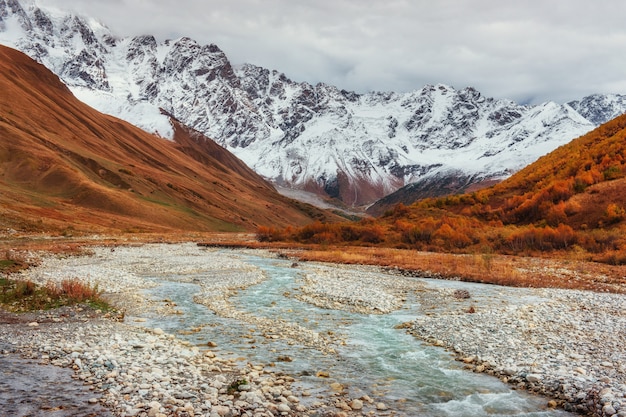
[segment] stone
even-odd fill
[[[352,410],[351,408],[346,402],[342,401],[339,401],[335,403],[335,407],[342,410],[346,411],[350,411]]]
[[[389,409],[385,403],[379,402],[377,403],[376,404],[376,409],[381,411]]]
[[[148,407],[153,408],[161,409],[161,404],[157,401],[153,401],[148,404]]]
[[[221,417],[222,417],[226,416],[230,414],[230,408],[226,406],[221,405],[217,405],[212,408],[212,414],[214,413]]]
[[[454,291],[453,296],[458,299],[468,299],[471,297],[469,291],[468,291],[464,289],[458,289]]]
[[[511,376],[516,375],[517,373],[517,368],[513,367],[505,367],[502,372],[506,375]]]
[[[332,391],[339,392],[343,391],[344,387],[342,384],[334,382],[336,383],[330,383],[330,387]]]
[[[358,399],[355,399],[350,403],[350,407],[354,410],[361,410],[363,407],[363,403],[362,401]]]
[[[542,376],[538,374],[529,374],[527,375],[526,376],[526,381],[530,383],[534,383],[539,382],[542,380]]]
[[[617,413],[616,412],[615,408],[610,404],[606,404],[602,409],[603,414],[607,416],[612,416]]]
[[[603,388],[603,389],[599,391],[598,395],[600,398],[605,397],[612,397],[614,396],[611,388]]]
[[[278,403],[277,410],[280,412],[290,412],[291,410],[291,408],[285,403],[280,403],[279,405]]]

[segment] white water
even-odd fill
[[[350,397],[357,398],[365,395],[387,404],[397,415],[416,416],[565,416],[570,414],[546,408],[548,399],[513,390],[495,378],[466,371],[443,349],[425,345],[403,331],[394,329],[394,325],[412,320],[420,313],[415,300],[408,299],[403,309],[387,315],[367,315],[322,309],[299,301],[290,296],[297,292],[300,269],[291,267],[291,261],[272,259],[240,254],[241,259],[264,270],[268,280],[242,291],[230,300],[238,309],[276,320],[282,319],[322,333],[332,332],[345,338],[348,343],[338,349],[338,355],[325,355],[312,348],[264,338],[257,329],[248,324],[217,316],[207,308],[192,301],[193,295],[199,291],[199,286],[187,282],[207,278],[200,275],[146,277],[162,284],[148,292],[156,299],[169,299],[175,301],[183,315],[171,317],[149,318],[147,324],[174,333],[202,325],[202,330],[192,334],[179,336],[199,345],[212,341],[218,343],[220,356],[242,357],[253,363],[276,363],[276,369],[292,374],[302,381],[301,386],[315,395],[329,395],[331,382],[341,383],[348,389]],[[483,286],[464,283],[463,286],[471,288],[472,296],[493,296],[494,286]],[[329,372],[330,378],[316,378],[317,371]],[[290,356],[294,362],[278,362],[278,356]],[[229,250],[229,256],[238,254]]]

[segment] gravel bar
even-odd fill
[[[600,416],[626,417],[626,296],[569,290],[514,288],[431,281],[369,267],[299,263],[303,271],[295,297],[320,307],[369,314],[384,314],[401,307],[409,297],[419,303],[422,314],[402,327],[417,338],[449,350],[471,371],[491,374],[516,387],[549,396],[553,406],[579,413]],[[293,377],[276,374],[262,364],[239,364],[218,358],[209,350],[203,351],[159,330],[143,329],[109,320],[96,314],[96,318],[76,319],[59,315],[30,323],[3,324],[0,329],[0,348],[6,356],[18,352],[24,357],[73,369],[75,379],[88,386],[93,393],[90,403],[108,408],[117,416],[270,416],[283,415],[340,416],[362,415],[363,410],[338,409],[332,405],[336,398],[321,399],[312,406],[304,406],[306,393],[292,391]],[[75,278],[100,287],[116,305],[130,314],[163,308],[141,297],[141,291],[154,284],[141,277],[146,273],[172,275],[193,272],[219,277],[198,282],[203,291],[196,299],[218,314],[258,325],[269,334],[311,345],[331,354],[335,341],[302,329],[297,324],[277,321],[266,323],[230,304],[230,296],[236,291],[266,280],[261,270],[224,251],[201,249],[192,244],[154,244],[136,247],[94,248],[90,257],[45,257],[38,267],[23,272],[24,277],[39,283]],[[253,252],[257,255],[274,256],[266,252]],[[93,266],[94,256],[101,262]]]

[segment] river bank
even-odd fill
[[[448,348],[472,371],[490,373],[517,387],[548,395],[554,399],[550,406],[562,406],[577,412],[624,416],[626,326],[624,296],[564,290],[540,290],[486,286],[478,292],[455,287],[469,284],[424,280],[381,272],[378,268],[303,263],[298,266],[303,271],[298,292],[288,295],[321,307],[370,314],[384,314],[400,307],[408,297],[416,297],[423,313],[402,327],[413,335],[432,344]],[[90,402],[107,407],[117,415],[247,415],[395,415],[392,410],[370,398],[350,398],[340,389],[321,399],[294,388],[295,377],[276,373],[269,364],[256,364],[218,358],[211,350],[193,346],[157,329],[149,330],[97,318],[67,322],[62,316],[40,323],[36,320],[20,325],[2,325],[1,339],[6,353],[18,352],[40,361],[74,369],[76,378],[91,388]],[[197,283],[203,289],[197,300],[221,315],[233,317],[259,328],[266,338],[281,338],[290,343],[308,344],[328,353],[345,342],[340,335],[321,334],[278,321],[268,322],[241,312],[230,300],[235,293],[265,280],[263,273],[226,252],[198,248],[190,244],[134,247],[94,248],[91,257],[44,258],[38,267],[24,272],[24,276],[39,283],[70,278],[79,278],[106,291],[109,298],[131,315],[149,310],[158,315],[176,314],[176,306],[164,300],[157,302],[146,300],[141,292],[155,284],[141,276],[147,269],[153,274],[178,274],[184,282],[184,272],[201,272],[209,276],[219,273],[220,280],[203,280]],[[503,301],[493,291],[505,292]],[[243,381],[242,388],[232,384]]]
[[[309,276],[302,292],[302,298],[326,307],[384,313],[395,307],[410,292],[418,299],[423,314],[402,326],[407,332],[424,341],[450,350],[468,371],[485,373],[495,376],[519,389],[523,389],[552,398],[550,405],[574,412],[602,416],[626,416],[626,296],[619,294],[609,294],[572,290],[502,287],[490,285],[428,279],[419,281],[421,289],[412,282],[406,286],[403,273],[397,273],[398,279],[366,279],[378,276],[367,273],[375,268],[318,265],[310,268],[318,272]],[[355,284],[353,270],[363,270]]]

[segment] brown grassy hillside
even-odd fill
[[[254,230],[260,223],[281,226],[306,224],[314,219],[332,220],[333,216],[314,208],[282,197],[267,183],[236,158],[207,138],[175,122],[175,142],[160,139],[116,118],[102,114],[78,101],[54,74],[21,53],[6,47],[0,47],[0,227],[27,230],[62,230],[69,227],[87,231],[125,230],[138,231],[172,231],[176,230],[225,231]]]

